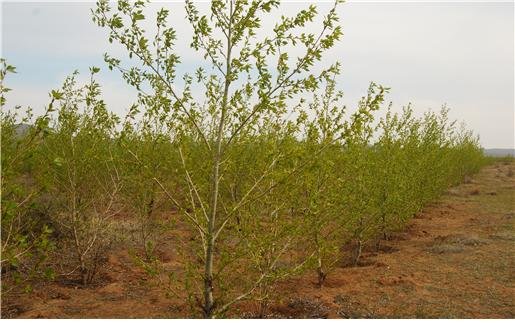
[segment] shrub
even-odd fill
[[[54,248],[51,240],[52,228],[46,216],[46,211],[40,203],[42,185],[33,179],[34,167],[34,155],[38,145],[43,141],[47,131],[48,115],[54,101],[52,100],[43,116],[34,119],[31,108],[26,110],[24,116],[18,113],[19,106],[13,112],[5,109],[6,100],[4,95],[10,90],[5,85],[4,80],[8,73],[14,73],[16,69],[1,58],[0,62],[1,144],[1,255],[2,278],[11,276],[17,284],[25,283],[24,288],[30,290],[30,281],[34,278],[53,278],[53,273],[46,263],[49,252]],[[3,293],[8,292],[3,282]]]
[[[89,284],[93,280],[106,253],[112,242],[111,218],[118,212],[117,197],[120,190],[120,176],[117,168],[118,164],[113,155],[113,137],[117,119],[114,115],[108,112],[103,101],[99,99],[100,87],[93,78],[95,71],[93,67],[91,83],[79,87],[76,82],[77,72],[66,79],[61,92],[55,92],[60,105],[57,110],[57,118],[52,125],[52,130],[39,149],[40,166],[39,180],[46,185],[48,193],[53,197],[50,207],[52,219],[60,234],[60,244],[63,250],[71,250],[82,284]]]

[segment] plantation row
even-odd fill
[[[182,91],[177,90],[176,68],[181,59],[174,51],[175,30],[167,25],[168,10],[162,9],[155,15],[157,32],[151,39],[139,24],[145,20],[145,2],[119,1],[117,10],[100,0],[92,14],[95,22],[109,31],[109,41],[124,45],[134,66],[122,66],[122,60],[105,55],[108,68],[118,70],[138,94],[138,100],[123,119],[111,113],[101,97],[101,86],[94,80],[99,68],[91,68],[91,82],[79,84],[76,73],[66,79],[61,89],[53,91],[46,113],[35,118],[30,111],[6,110],[4,77],[15,69],[2,60],[2,155],[2,292],[23,288],[29,291],[35,280],[77,280],[84,285],[96,282],[109,255],[122,249],[129,250],[135,262],[162,283],[163,291],[178,299],[188,299],[194,316],[221,317],[238,302],[251,299],[267,305],[273,285],[291,276],[312,271],[321,288],[335,266],[358,265],[364,245],[380,246],[380,241],[400,229],[425,205],[478,169],[484,161],[477,137],[447,119],[447,109],[416,118],[410,105],[397,114],[384,102],[387,89],[373,83],[352,114],[341,104],[342,93],[337,90],[338,62],[317,74],[309,72],[342,35],[334,7],[324,16],[321,34],[297,33],[314,21],[318,13],[314,5],[290,18],[282,17],[269,37],[256,39],[261,17],[280,4],[276,1],[212,1],[210,14],[203,15],[191,2],[186,2],[187,16],[195,35],[191,44],[213,67],[209,73],[199,66],[194,76],[184,75]],[[162,266],[157,253],[164,247],[172,249],[174,268]],[[293,47],[306,49],[296,60],[286,54]],[[198,87],[204,90],[202,99],[192,97]],[[163,244],[172,238],[173,246]]]
[[[375,124],[371,113],[382,104],[382,92],[371,86],[368,96],[359,103],[359,110],[347,122],[328,98],[335,86],[330,80],[325,95],[315,98],[310,106],[312,117],[302,116],[282,127],[283,120],[267,120],[255,131],[237,139],[224,154],[215,232],[216,247],[213,262],[216,274],[213,281],[215,298],[229,305],[233,299],[267,295],[267,288],[278,280],[310,270],[316,274],[320,285],[337,265],[358,265],[362,247],[367,243],[377,244],[391,233],[399,230],[426,204],[440,195],[442,191],[478,170],[483,159],[477,140],[470,132],[456,129],[447,119],[446,110],[415,119],[409,107],[400,114],[389,112]],[[82,284],[92,283],[111,249],[124,245],[134,251],[139,263],[153,273],[159,264],[154,250],[164,234],[173,234],[180,224],[188,226],[193,239],[188,235],[175,247],[183,265],[170,288],[177,289],[187,287],[186,294],[197,295],[202,289],[208,221],[206,202],[209,198],[211,161],[204,145],[187,133],[177,133],[159,112],[147,112],[140,121],[122,122],[109,112],[99,97],[100,89],[95,82],[80,87],[71,76],[54,96],[46,114],[37,118],[22,134],[15,113],[2,111],[2,272],[15,277],[22,287],[30,286],[29,281],[44,276],[48,279],[79,277]],[[161,214],[172,212],[174,221],[164,221]],[[130,220],[116,220],[119,213],[130,214]]]

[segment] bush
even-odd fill
[[[2,278],[13,277],[15,283],[22,284],[27,291],[31,289],[30,280],[34,278],[53,278],[53,273],[46,263],[49,252],[54,248],[51,240],[52,228],[48,220],[46,212],[40,201],[42,187],[40,182],[34,181],[33,175],[35,164],[34,155],[37,148],[45,138],[48,122],[48,110],[52,108],[53,99],[44,115],[35,119],[30,108],[26,110],[24,115],[18,115],[18,106],[15,111],[6,111],[5,106],[6,101],[4,94],[10,90],[4,86],[4,81],[7,74],[15,72],[15,68],[9,65],[2,59],[0,65],[1,138],[1,256]],[[5,288],[5,282],[3,292],[7,293],[10,289]]]
[[[52,198],[50,207],[52,220],[59,233],[61,250],[70,250],[82,284],[88,284],[92,282],[112,242],[111,219],[118,211],[117,198],[120,188],[120,175],[118,171],[118,163],[114,156],[114,134],[117,118],[107,110],[103,101],[98,99],[100,87],[93,79],[94,70],[92,68],[92,78],[89,84],[79,87],[76,83],[76,73],[66,79],[61,92],[55,92],[60,105],[50,133],[38,149],[39,169],[38,180],[45,185],[47,192]],[[61,254],[66,257],[66,251]]]

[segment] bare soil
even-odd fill
[[[413,219],[404,231],[391,235],[387,241],[382,241],[379,251],[370,248],[364,252],[362,266],[338,268],[328,276],[324,287],[317,288],[315,274],[310,272],[282,283],[276,289],[276,295],[263,316],[269,318],[515,318],[515,278],[515,188],[514,163],[497,163],[484,168],[480,173],[448,191],[440,200],[427,207]],[[121,249],[110,256],[97,284],[84,288],[67,280],[36,284],[31,292],[19,292],[2,298],[2,318],[174,318],[191,316],[191,312],[184,300],[165,295],[162,286],[149,278],[140,267],[136,266],[127,252]],[[228,314],[232,317],[257,317],[258,305],[248,301]],[[174,268],[173,254],[162,251],[159,256],[166,267]]]

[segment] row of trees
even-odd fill
[[[468,131],[458,129],[447,120],[447,109],[415,118],[410,106],[395,114],[386,106],[387,115],[376,122],[370,113],[380,108],[384,89],[372,85],[367,96],[360,101],[358,111],[346,119],[333,96],[335,83],[328,78],[326,92],[307,106],[310,113],[300,115],[291,122],[283,119],[267,120],[259,129],[234,142],[223,161],[223,177],[220,183],[218,221],[213,234],[216,248],[213,254],[212,270],[216,273],[206,288],[205,273],[209,216],[206,202],[209,198],[212,160],[206,159],[206,147],[189,133],[176,134],[169,120],[158,110],[147,109],[138,121],[122,120],[109,113],[99,96],[100,88],[94,80],[83,86],[76,85],[75,74],[66,80],[62,89],[52,92],[53,97],[46,113],[21,132],[17,115],[2,111],[2,267],[5,273],[30,279],[53,278],[57,275],[78,277],[83,285],[91,283],[116,241],[137,241],[130,247],[137,250],[143,264],[156,264],[155,247],[160,238],[178,230],[161,216],[166,212],[174,214],[174,222],[189,226],[189,234],[175,247],[184,266],[171,287],[176,295],[187,293],[194,307],[200,304],[205,316],[221,315],[236,301],[256,296],[265,303],[274,281],[313,269],[321,287],[332,270],[342,264],[358,265],[363,246],[368,243],[376,244],[398,230],[426,204],[439,196],[445,189],[478,170],[483,162],[481,150],[475,137]],[[200,297],[208,287],[218,305],[209,313]],[[114,220],[120,212],[131,215],[129,220]],[[74,256],[69,264],[58,255],[70,255]]]
[[[169,292],[187,299],[205,317],[221,317],[236,303],[253,297],[265,305],[274,282],[313,269],[321,288],[328,274],[343,261],[358,265],[364,244],[381,241],[402,227],[424,205],[480,167],[483,156],[476,137],[448,120],[446,109],[417,118],[409,105],[399,114],[383,103],[388,89],[372,83],[353,113],[347,116],[335,80],[340,68],[337,62],[315,74],[310,72],[342,34],[336,13],[338,2],[323,16],[320,33],[305,32],[319,14],[313,5],[290,18],[282,17],[269,36],[258,35],[262,17],[280,4],[276,1],[212,1],[209,13],[203,14],[190,2],[186,2],[187,17],[194,31],[191,47],[202,53],[212,69],[208,73],[201,67],[183,78],[181,91],[176,78],[180,55],[173,51],[177,33],[167,25],[169,10],[161,9],[155,16],[156,33],[150,38],[140,24],[145,20],[145,1],[119,1],[114,10],[107,1],[99,1],[93,13],[94,22],[109,30],[109,41],[124,45],[134,65],[124,66],[121,59],[105,56],[109,68],[119,70],[126,81],[138,91],[138,100],[122,120],[109,111],[101,97],[101,89],[94,77],[100,70],[92,67],[90,83],[78,85],[75,74],[66,79],[61,89],[53,91],[46,113],[35,119],[29,109],[25,118],[4,109],[4,76],[15,69],[2,60],[2,274],[14,276],[16,280],[75,276],[84,284],[91,283],[109,252],[122,241],[137,240],[140,260],[145,264],[156,264],[155,245],[166,234],[174,234],[186,226],[188,234],[177,234],[175,250],[182,266],[170,274]],[[173,222],[163,220],[163,212],[173,213]],[[382,108],[387,116],[377,119],[373,114]],[[72,261],[65,262],[58,256],[72,254]],[[20,132],[19,122],[31,125]],[[129,219],[117,219],[120,213],[129,214]],[[297,58],[288,54],[305,49]],[[344,246],[352,247],[347,255]]]

